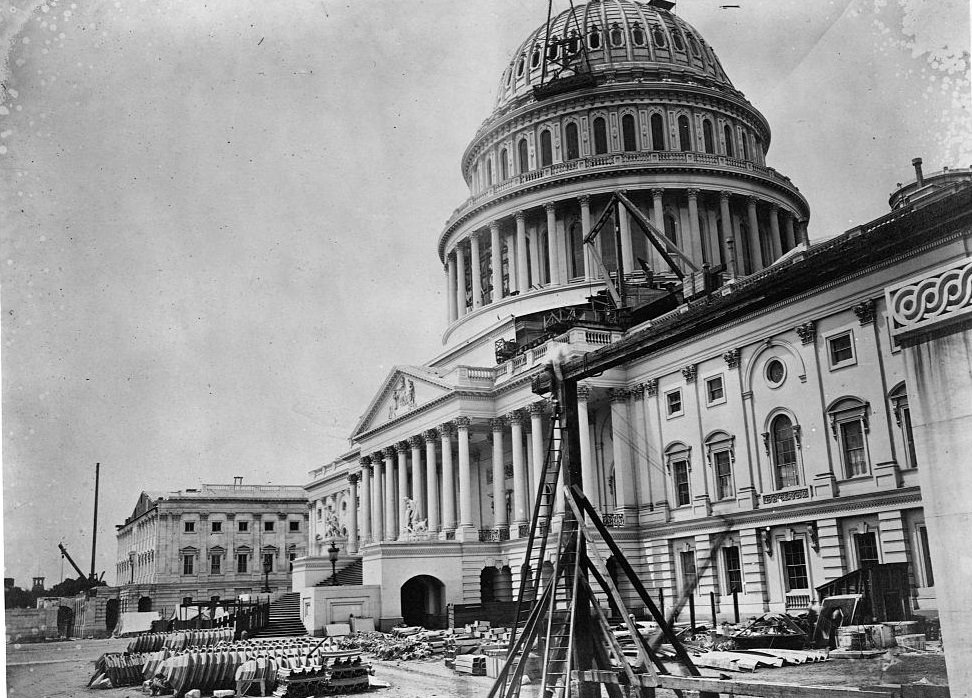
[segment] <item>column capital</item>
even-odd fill
[[[644,382],[645,392],[648,397],[657,395],[658,385],[658,378],[650,378]]]
[[[422,437],[426,443],[433,442],[439,439],[441,435],[440,434],[438,429],[432,428],[434,429],[429,429],[422,432]]]
[[[502,432],[506,426],[506,422],[501,416],[496,418],[491,418],[489,421],[491,431],[496,432]]]
[[[531,417],[536,416],[540,416],[544,414],[547,410],[547,405],[545,400],[542,400],[531,403],[528,407]]]
[[[488,223],[488,226],[491,232],[499,232],[500,224],[499,220],[493,220]]]
[[[512,411],[506,415],[506,418],[510,424],[522,424],[524,415],[522,410],[517,409]]]
[[[356,472],[352,473],[349,473],[347,476],[348,481],[352,486],[356,486],[360,479],[360,474]]]
[[[628,391],[623,388],[614,388],[609,391],[609,396],[611,403],[621,403],[626,402],[628,395]]]
[[[452,420],[454,424],[458,430],[468,430],[471,422],[469,418],[465,416],[460,416]]]
[[[731,192],[727,190],[720,190],[719,195],[721,200],[728,200],[731,196]]]
[[[516,221],[519,222],[525,221],[526,213],[524,210],[517,210],[514,215]]]
[[[794,328],[800,339],[803,345],[813,344],[816,339],[816,321],[810,320]]]
[[[478,242],[481,236],[481,231],[477,229],[470,232],[468,236],[467,236],[470,241],[474,241]]]
[[[556,211],[556,202],[548,202],[543,205],[546,212],[548,213],[552,213]]]
[[[632,387],[628,392],[636,401],[643,400],[645,391],[644,384],[639,383]]]
[[[579,196],[578,195],[577,199],[581,206],[589,206],[591,198],[591,196],[587,194],[583,194]]]
[[[665,191],[663,188],[652,188],[651,193],[653,197],[662,197]]]
[[[738,368],[740,364],[740,348],[733,348],[723,354],[723,358],[728,368],[732,369],[734,368]]]
[[[442,424],[437,428],[440,438],[449,438],[454,432],[454,426],[451,422],[447,422]]]
[[[779,204],[775,202],[769,202],[770,208],[772,212],[777,213],[779,212],[780,208]]]
[[[410,449],[410,443],[406,440],[401,440],[403,441],[396,442],[393,447],[396,453],[400,454],[403,453],[407,453]]]
[[[359,463],[363,468],[371,466],[372,460],[371,456],[364,456],[359,459]]]
[[[696,188],[690,188],[686,190],[688,198],[692,199],[697,198],[699,193],[700,193],[700,189]]]
[[[588,385],[580,383],[577,386],[577,399],[580,401],[587,402],[592,394],[592,388]]]
[[[382,454],[385,459],[394,458],[396,454],[396,448],[393,446],[388,446],[383,449]]]
[[[694,383],[696,379],[697,373],[697,364],[689,364],[682,368],[681,372],[687,384],[688,383]]]
[[[421,435],[413,435],[408,438],[408,443],[411,448],[416,449],[422,446],[424,441]]]
[[[760,199],[756,196],[751,195],[746,197],[747,199],[747,205],[754,206],[754,207],[759,203]]]

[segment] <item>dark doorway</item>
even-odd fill
[[[68,638],[72,636],[74,629],[74,622],[75,614],[73,609],[66,606],[59,606],[57,616],[57,622],[58,632],[61,637]]]
[[[105,615],[106,630],[110,632],[112,631],[117,623],[119,614],[119,599],[110,599],[106,602]]]
[[[482,603],[486,603],[496,601],[495,584],[500,571],[493,566],[482,569],[480,576],[480,594]]]
[[[434,577],[427,575],[419,575],[405,582],[401,588],[401,604],[403,620],[406,625],[415,626],[421,626],[432,629],[445,627],[446,621],[444,598],[445,587],[441,581]]]
[[[137,606],[137,612],[148,612],[152,611],[152,601],[150,597],[143,596],[139,598]]]

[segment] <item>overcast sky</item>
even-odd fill
[[[4,48],[0,118],[3,437],[4,573],[26,587],[32,575],[45,575],[49,586],[63,578],[56,544],[62,540],[85,571],[90,563],[94,462],[103,464],[97,568],[114,580],[115,528],[130,513],[141,490],[176,489],[243,476],[248,483],[305,484],[308,471],[346,450],[349,431],[392,365],[424,362],[437,353],[445,318],[444,279],[434,243],[444,221],[467,194],[459,172],[460,153],[492,108],[500,76],[516,45],[546,17],[546,2],[425,0],[149,1],[0,2],[0,43]],[[739,9],[718,9],[723,0],[687,0],[676,8],[713,46],[734,83],[768,119],[774,132],[767,163],[791,177],[811,204],[810,237],[829,236],[885,213],[894,183],[912,178],[911,157],[923,156],[926,172],[970,163],[968,4],[963,0],[736,0]]]

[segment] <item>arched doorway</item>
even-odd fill
[[[139,598],[137,606],[137,612],[150,612],[152,609],[152,598],[145,596]]]
[[[59,606],[57,614],[57,624],[58,632],[61,637],[68,638],[72,637],[75,614],[73,609],[67,606]]]
[[[105,616],[106,630],[110,632],[114,629],[118,620],[119,612],[119,599],[110,599],[106,601]]]
[[[480,574],[480,595],[482,604],[496,601],[496,592],[495,588],[496,582],[499,572],[494,566],[484,567]]]
[[[445,600],[445,586],[440,580],[429,575],[419,575],[408,580],[401,586],[401,607],[404,624],[412,626],[417,625],[432,629],[446,627]]]

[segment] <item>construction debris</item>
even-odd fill
[[[762,648],[803,649],[807,643],[807,632],[799,626],[795,619],[785,614],[773,613],[767,613],[753,621],[743,629],[733,634],[732,637],[738,647],[743,649]]]

